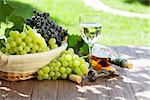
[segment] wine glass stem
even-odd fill
[[[93,45],[89,45],[89,63],[91,69],[92,67],[92,49]]]

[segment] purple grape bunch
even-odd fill
[[[25,23],[28,25],[29,25],[33,28],[37,29],[37,32],[41,34],[41,35],[45,40],[48,45],[48,42],[50,38],[54,38],[56,39],[56,43],[59,47],[60,46],[63,40],[64,40],[68,33],[67,30],[64,29],[60,26],[56,24],[54,20],[50,19],[48,18],[50,18],[50,14],[48,13],[39,13],[38,11],[34,10],[33,11],[33,15],[31,19],[26,19]]]

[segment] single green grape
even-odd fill
[[[22,39],[25,39],[27,35],[26,34],[25,32],[20,32],[22,33],[18,36]]]
[[[72,48],[70,48],[67,50],[70,54],[74,54],[74,49]]]
[[[33,46],[33,44],[31,43],[27,45],[29,46],[28,47],[32,48]]]
[[[62,80],[63,79],[67,79],[67,75],[68,74],[64,73],[62,74],[61,75]]]
[[[65,73],[66,72],[66,68],[64,67],[62,67],[59,69],[60,73]]]
[[[33,45],[32,50],[38,50],[39,49],[37,45]]]
[[[58,47],[58,45],[57,44],[53,44],[52,46],[51,44],[51,49],[54,49]]]
[[[18,47],[14,47],[13,50],[16,54],[18,51]]]
[[[56,65],[56,63],[52,62],[51,65],[51,67],[55,67]]]
[[[54,69],[55,72],[59,71],[59,67],[55,66]]]
[[[69,67],[73,67],[73,62],[71,61],[69,61],[68,64]]]
[[[76,74],[80,76],[83,77],[84,76],[82,72]]]
[[[55,67],[51,66],[49,67],[51,71],[54,71],[54,68]]]
[[[79,60],[79,56],[75,54],[73,57],[73,60]]]
[[[63,61],[62,64],[62,66],[67,67],[68,66],[68,62],[67,61]]]
[[[48,62],[48,66],[51,67],[52,65],[51,61],[49,64]]]
[[[28,37],[25,38],[25,42],[27,43],[31,43],[32,42],[32,38],[28,36]]]
[[[15,54],[17,55],[21,55],[21,53],[19,51]]]
[[[42,75],[43,79],[48,79],[49,77],[50,76],[46,73],[45,73]]]
[[[17,31],[11,31],[9,32],[10,36],[11,37],[15,37],[15,38],[19,36],[19,32]]]
[[[72,73],[72,69],[68,67],[66,69],[66,74],[70,75]]]
[[[43,72],[45,73],[49,73],[50,72],[50,68],[47,66],[43,66],[45,67],[42,67]]]
[[[25,47],[26,45],[26,43],[25,42],[21,42],[20,45],[21,47]]]
[[[71,61],[72,60],[72,56],[69,54],[68,53],[65,57],[66,62],[67,61]]]
[[[7,40],[8,44],[9,43],[12,41],[14,41],[14,38],[12,37],[8,37]]]
[[[18,37],[19,38],[15,38],[16,43],[19,43],[19,45],[22,41],[22,39]]]
[[[46,52],[47,50],[44,48],[42,48],[42,52]]]
[[[11,48],[9,43],[7,43],[6,46],[7,49],[10,49]]]
[[[23,49],[22,45],[21,47],[20,45],[18,48],[19,51],[22,51]]]
[[[80,61],[79,60],[75,60],[73,63],[74,68],[75,67],[79,67],[80,65]]]
[[[82,73],[86,75],[88,72],[88,66],[87,68],[86,64],[82,64],[81,66],[80,64],[80,68],[82,72]]]
[[[30,47],[26,46],[25,48],[24,46],[24,50],[27,52],[30,52]]]
[[[49,42],[48,40],[49,45],[57,44],[56,43],[56,39],[54,38],[50,38]]]
[[[33,38],[32,36],[32,41],[35,45],[38,41],[36,36],[35,36]]]
[[[40,70],[36,73],[40,76],[41,76],[45,73],[41,70]]]
[[[81,71],[79,67],[76,67],[75,70],[76,73],[80,73]]]
[[[57,59],[61,62],[65,61],[64,60],[64,56],[62,56]]]
[[[20,51],[21,55],[27,54],[28,53],[24,50]]]
[[[85,63],[87,67],[88,68],[89,68],[89,64],[90,63],[86,62]]]
[[[49,76],[48,79],[49,80],[51,80],[53,78]]]
[[[62,55],[66,55],[71,53],[69,52],[66,50],[67,51],[63,51],[62,54]]]
[[[39,81],[43,80],[43,77],[41,76],[37,76],[37,78]]]
[[[89,67],[89,63],[85,62],[79,66],[83,66],[87,68]]]
[[[58,79],[61,75],[61,73],[59,72],[55,72],[55,75]]]
[[[10,42],[10,47],[15,47],[17,45],[15,41],[11,41],[13,42]]]
[[[35,35],[34,31],[32,30],[31,30],[27,32],[27,35],[31,37],[34,37]]]
[[[58,77],[54,76],[53,75],[52,80],[57,80],[57,78]]]
[[[42,52],[42,48],[37,48],[38,53],[39,52]]]
[[[80,76],[83,76],[82,72],[79,67],[76,67],[75,69],[75,73]]]
[[[56,74],[55,73],[54,71],[50,71],[49,76],[52,77]]]
[[[14,53],[13,49],[9,49],[8,51],[10,54],[14,54]]]
[[[80,64],[86,63],[85,62],[85,61],[82,57],[80,60]]]
[[[43,37],[38,37],[38,43],[43,45],[47,45],[45,43],[45,41]]]
[[[31,54],[32,53],[36,53],[36,50],[30,49]]]
[[[46,47],[46,50],[49,51],[51,49],[48,47]]]
[[[61,63],[58,61],[57,61],[55,66],[60,67],[61,67]]]
[[[39,47],[43,48],[47,48],[47,45],[45,41],[41,44],[39,44]]]

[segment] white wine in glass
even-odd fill
[[[80,25],[81,31],[80,29],[82,39],[89,45],[89,59],[90,67],[93,67],[91,66],[92,60],[91,58],[92,54],[92,48],[94,44],[98,38],[99,34],[100,36],[101,30],[101,25],[99,21],[100,19],[100,17],[96,15],[88,14],[83,15],[85,14],[81,15],[79,19]]]

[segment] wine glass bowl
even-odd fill
[[[98,23],[86,22],[87,23],[82,23],[80,24],[81,30],[81,36],[84,41],[89,45],[93,45],[96,41],[98,39],[98,35],[100,34],[101,27]]]

